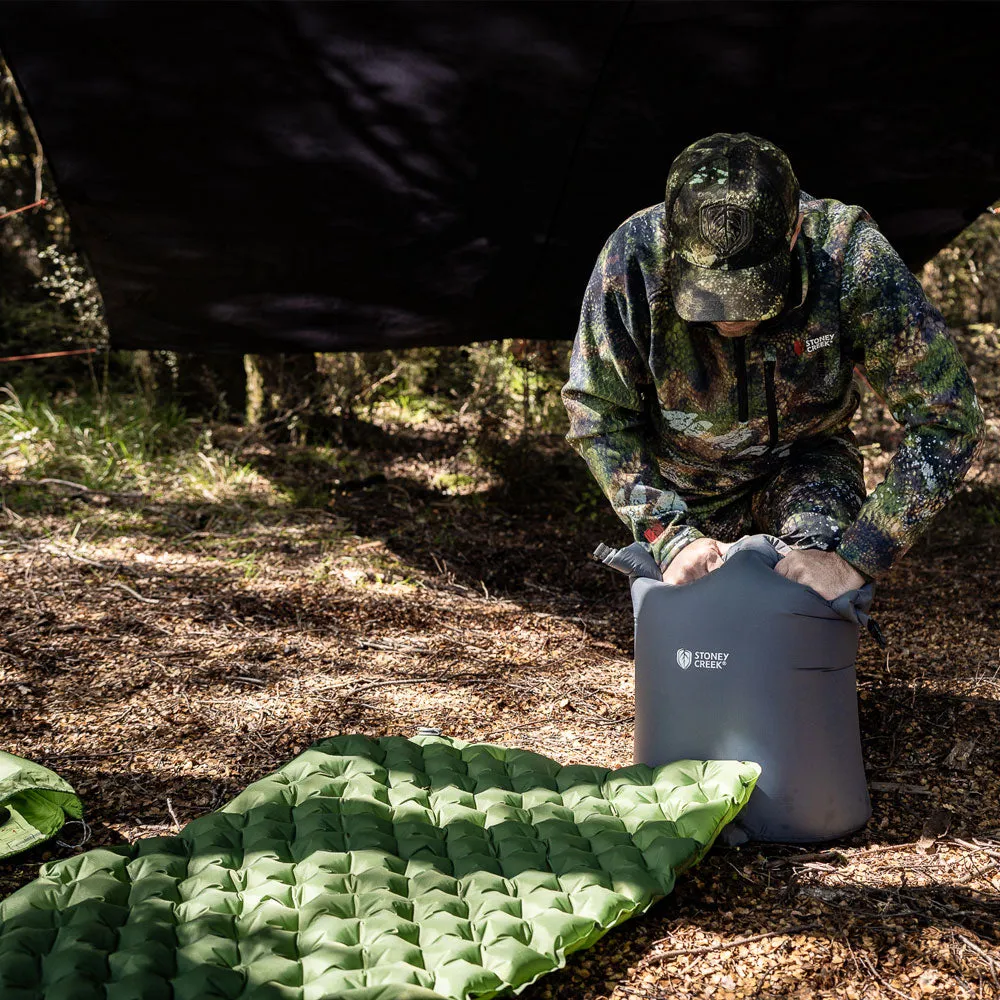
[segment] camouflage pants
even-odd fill
[[[688,500],[688,521],[706,535],[729,543],[747,533],[764,532],[778,536],[795,548],[835,549],[843,531],[854,522],[866,497],[863,469],[863,457],[858,450],[853,435],[829,438],[816,448],[791,454],[778,471],[749,490],[710,500]]]

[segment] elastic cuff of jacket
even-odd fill
[[[857,570],[868,582],[872,582],[888,572],[901,550],[870,525],[858,523],[846,530],[839,545],[835,550],[837,554]]]
[[[702,532],[691,526],[684,526],[672,534],[663,533],[651,546],[652,554],[663,574],[670,563],[681,550],[695,540],[704,536]]]

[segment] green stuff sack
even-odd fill
[[[0,903],[0,995],[6,1000],[192,1000],[239,997],[257,1000],[411,1000],[489,998],[508,990],[518,991],[671,891],[676,874],[698,861],[748,799],[760,771],[754,763],[682,761],[654,769],[641,765],[615,771],[589,766],[563,766],[539,754],[430,736],[416,738],[339,736],[321,742],[247,789],[223,808],[189,823],[179,834],[91,852],[44,866],[38,879]]]
[[[82,804],[71,785],[49,769],[37,763],[0,751],[0,858],[5,858],[48,840],[61,829],[67,816],[78,820],[82,818]]]

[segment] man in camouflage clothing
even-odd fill
[[[685,148],[669,169],[665,201],[631,216],[610,237],[599,256],[585,295],[563,398],[571,419],[568,439],[584,458],[622,521],[649,547],[667,582],[688,583],[719,566],[729,542],[754,529],[783,537],[795,550],[778,564],[777,571],[831,599],[887,572],[955,492],[982,439],[984,420],[971,379],[939,312],[863,208],[802,193],[788,160],[777,146],[749,134],[718,133]],[[866,498],[863,461],[848,424],[859,402],[856,365],[907,431],[882,483]]]

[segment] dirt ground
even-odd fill
[[[232,502],[210,496],[165,502],[5,480],[0,520],[0,702],[5,750],[45,763],[73,783],[84,800],[89,830],[71,824],[49,845],[0,866],[0,894],[28,883],[44,860],[170,830],[219,805],[321,737],[344,731],[411,735],[419,725],[435,725],[451,736],[527,747],[563,761],[620,766],[632,763],[631,615],[624,581],[586,558],[599,540],[621,545],[624,532],[561,440],[533,437],[518,445],[503,475],[457,464],[466,428],[462,425],[374,426],[336,469],[305,448],[276,447],[219,427],[265,482],[307,486],[323,500],[310,505]],[[887,654],[863,637],[859,657],[859,697],[874,816],[863,832],[834,845],[717,847],[646,915],[627,923],[522,994],[528,1000],[624,1000],[628,998],[837,998],[1000,997],[1000,427],[994,386],[1000,351],[996,330],[965,336],[991,422],[990,442],[963,490],[879,591],[875,613],[890,643]],[[874,483],[899,436],[870,399],[859,424]]]

